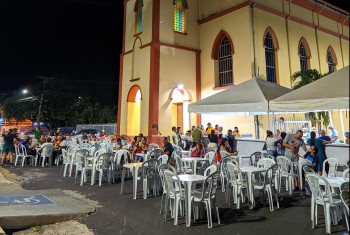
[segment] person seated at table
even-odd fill
[[[349,138],[349,132],[347,131],[348,132],[344,132],[345,140],[345,144],[349,144],[349,140],[350,136]]]
[[[54,142],[53,140],[54,147],[53,156],[53,163],[57,157],[61,154],[62,154],[61,145],[63,141],[63,137],[61,136],[57,136],[57,138]]]
[[[36,151],[35,147],[39,144],[38,142],[32,143],[32,139],[27,135],[25,135],[23,140],[19,142],[21,143],[20,144],[24,146],[26,150],[28,155],[36,156],[34,155],[36,155]]]
[[[323,143],[323,141],[317,138],[316,137],[316,133],[312,131],[310,134],[310,138],[307,142],[309,146],[315,146],[317,150],[318,159],[318,163],[319,163],[316,170],[315,171],[319,172],[320,175],[322,175],[323,167],[323,163],[325,159],[325,149]]]
[[[201,154],[201,153],[203,149],[203,144],[201,142],[197,142],[195,147],[193,149],[192,147],[191,153],[191,157],[202,157]]]
[[[113,142],[112,147],[113,150],[118,150],[122,149],[121,138],[118,138],[117,140]]]
[[[95,133],[91,133],[91,134],[88,139],[89,142],[93,142],[92,141],[96,142],[97,141],[97,137],[96,137]]]
[[[217,148],[218,140],[218,136],[215,132],[215,130],[211,130],[211,132],[208,136],[209,142],[208,146],[210,150],[215,150]]]
[[[89,138],[86,131],[85,130],[82,134],[82,135],[81,139],[83,143],[87,143]]]
[[[299,160],[299,164],[301,164],[303,166],[308,166],[310,167],[316,172],[320,175],[322,174],[322,165],[320,168],[320,164],[322,164],[322,163],[319,158],[318,153],[318,149],[316,146],[312,145],[311,147],[310,145],[309,151],[305,155],[300,157]],[[302,169],[302,177],[303,185],[305,185],[305,173]]]
[[[233,134],[235,138],[240,138],[241,136],[240,132],[238,128],[239,127],[234,127],[234,129]]]
[[[42,134],[38,140],[38,141],[40,145],[46,142],[46,138],[45,134]]]
[[[43,150],[46,150],[46,152],[48,148],[44,148],[47,146],[53,146],[52,140],[51,137],[48,137],[44,140],[46,140],[41,146],[39,150],[40,155],[41,154],[48,154],[48,152],[44,153],[43,152]],[[51,156],[50,156],[48,157],[53,157]]]
[[[132,152],[131,156],[133,161],[136,162],[140,161],[141,155],[137,155],[138,153],[142,153],[142,150],[141,137],[137,136],[134,137],[136,137],[135,142],[132,148]]]
[[[168,164],[175,165],[175,161],[173,157],[172,158],[172,154],[174,150],[172,145],[169,141],[169,138],[168,137],[164,137],[162,141],[163,143],[163,147],[161,148],[162,150],[162,154],[164,154],[168,155],[169,159],[168,161],[170,163]]]
[[[142,137],[141,140],[141,146],[143,153],[147,153],[148,149],[147,138],[146,137]]]
[[[130,139],[127,135],[123,134],[121,136],[121,144],[122,148],[126,146],[127,146],[130,141]]]
[[[193,139],[192,135],[191,130],[188,130],[185,135],[183,139],[185,142],[184,147],[185,145],[184,150],[190,150],[190,147],[191,149],[193,143]]]

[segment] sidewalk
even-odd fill
[[[192,223],[190,228],[185,227],[185,218],[179,218],[179,225],[174,226],[169,214],[167,221],[164,221],[164,215],[159,213],[161,197],[156,198],[149,196],[147,200],[142,199],[142,184],[139,184],[137,201],[132,199],[132,180],[126,180],[124,187],[124,194],[120,196],[120,180],[115,184],[109,185],[106,183],[100,187],[97,185],[84,184],[81,188],[79,185],[74,185],[74,177],[63,177],[59,175],[60,167],[55,166],[50,168],[32,167],[24,167],[8,168],[11,173],[15,173],[17,178],[22,182],[22,187],[26,190],[64,190],[76,191],[83,197],[93,201],[97,201],[101,207],[97,207],[95,213],[81,219],[81,223],[84,224],[96,234],[100,235],[119,234],[165,234],[169,235],[174,234],[238,234],[242,235],[259,234],[284,234],[315,234],[325,234],[325,229],[322,209],[319,210],[320,217],[318,226],[314,229],[311,229],[310,213],[310,197],[301,197],[296,195],[291,197],[285,196],[280,203],[281,208],[271,213],[267,204],[261,208],[250,210],[246,204],[241,204],[242,209],[236,210],[234,206],[225,204],[224,194],[221,189],[217,191],[218,205],[220,209],[221,225],[214,221],[212,230],[207,228],[207,221],[197,221]],[[332,234],[347,234],[345,222],[336,226],[332,226]],[[24,181],[23,178],[29,178]],[[30,175],[34,177],[27,177]]]

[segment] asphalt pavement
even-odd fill
[[[138,184],[137,200],[132,200],[132,179],[125,181],[123,196],[120,193],[120,180],[111,185],[105,183],[101,186],[95,185],[91,186],[88,182],[82,186],[74,183],[74,177],[61,177],[60,172],[61,166],[45,167],[37,167],[25,166],[24,168],[20,167],[10,167],[6,168],[12,173],[16,174],[18,179],[24,177],[28,179],[22,182],[22,188],[26,190],[45,190],[54,189],[75,191],[88,199],[98,202],[99,206],[94,213],[79,220],[96,234],[100,235],[119,234],[125,234],[129,235],[138,234],[165,234],[169,235],[174,234],[204,234],[219,235],[228,234],[232,235],[269,234],[286,234],[297,235],[310,234],[314,235],[325,234],[325,229],[323,212],[323,208],[319,208],[319,223],[314,230],[311,227],[310,212],[310,197],[306,196],[300,196],[299,192],[289,196],[286,194],[280,199],[280,209],[270,212],[268,204],[259,204],[257,208],[249,209],[248,204],[241,204],[241,209],[237,210],[234,205],[228,205],[225,201],[225,195],[219,186],[217,193],[218,203],[221,222],[219,225],[214,218],[213,224],[213,228],[209,229],[206,220],[197,221],[192,223],[191,227],[186,227],[184,218],[179,218],[179,224],[175,226],[169,214],[167,221],[164,221],[164,215],[159,213],[160,207],[161,197],[157,197],[149,196],[148,199],[142,199],[142,183]],[[344,221],[338,225],[332,225],[332,234],[349,234],[346,230],[346,225]]]

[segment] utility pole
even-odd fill
[[[52,77],[40,76],[35,76],[38,78],[43,79],[43,88],[41,96],[39,103],[39,110],[37,118],[37,122],[39,127],[40,127],[40,122],[42,109],[43,99],[44,101],[45,88],[46,84],[49,80],[53,80],[56,79]]]

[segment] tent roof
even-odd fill
[[[220,113],[243,112],[252,112],[256,113],[261,112],[268,112],[268,101],[269,101],[287,93],[291,90],[273,83],[257,78],[253,78],[238,85],[208,97],[189,105],[189,112],[200,113]]]
[[[311,83],[273,100],[270,103],[270,110],[275,111],[285,111],[308,110],[322,110],[345,109],[349,109],[349,66],[348,66],[337,71],[323,77]]]

